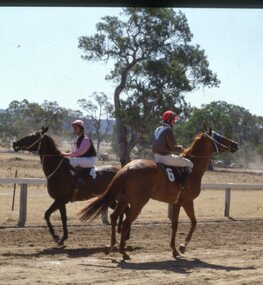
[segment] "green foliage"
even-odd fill
[[[172,109],[179,113],[183,112],[186,117],[190,109],[184,98],[184,93],[192,91],[200,86],[215,87],[220,83],[216,75],[209,68],[209,64],[204,51],[197,45],[192,45],[191,41],[193,36],[191,32],[185,15],[170,8],[125,8],[119,17],[106,16],[96,25],[97,31],[93,36],[83,36],[79,38],[79,48],[83,50],[83,59],[90,61],[114,61],[114,67],[106,79],[115,82],[116,86],[114,94],[115,114],[117,121],[117,133],[120,152],[130,152],[139,141],[145,141],[144,134],[151,132],[159,120],[162,112],[168,109]],[[121,157],[125,153],[120,153]]]
[[[238,142],[240,146],[240,150],[234,154],[231,154],[231,159],[242,162],[245,165],[254,160],[255,156],[260,156],[263,160],[262,151],[263,129],[263,117],[252,115],[249,111],[242,107],[221,101],[217,101],[203,106],[199,109],[197,108],[193,109],[192,113],[187,121],[181,122],[176,126],[174,131],[176,135],[178,142],[186,146],[187,146],[192,142],[195,135],[204,129],[204,126],[210,127],[221,134]],[[225,154],[221,155],[222,159],[230,161],[230,154]]]
[[[22,136],[40,128],[42,126],[49,126],[52,133],[55,134],[64,135],[64,120],[68,114],[67,110],[59,106],[57,102],[50,102],[44,101],[44,103],[40,105],[33,102],[31,103],[25,99],[21,101],[12,101],[6,111],[6,112],[0,114],[0,138],[3,145],[9,145],[11,141]]]

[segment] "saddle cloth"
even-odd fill
[[[71,171],[71,175],[76,175],[80,177],[82,179],[87,180],[85,179],[90,179],[90,177],[94,179],[96,179],[97,175],[97,169],[95,167],[89,168],[83,168],[79,167],[75,169],[72,169]]]
[[[169,181],[171,182],[175,182],[179,183],[185,180],[185,179],[189,174],[191,172],[189,168],[187,167],[177,167],[165,165],[161,163],[157,163],[165,173],[166,174]]]

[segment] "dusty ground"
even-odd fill
[[[206,223],[200,223],[186,254],[176,260],[172,259],[169,243],[170,230],[168,224],[154,224],[150,223],[138,224],[133,227],[132,237],[128,247],[131,260],[124,262],[116,251],[108,256],[104,254],[105,246],[108,242],[109,226],[74,226],[70,228],[71,237],[66,247],[56,247],[47,233],[46,229],[42,227],[30,227],[22,229],[8,228],[0,230],[1,245],[0,250],[0,284],[127,284],[263,284],[263,246],[262,242],[263,228],[263,220],[259,221]],[[182,240],[189,224],[181,224],[179,232],[179,239]]]
[[[209,190],[203,191],[195,203],[196,213],[199,223],[186,254],[175,261],[172,257],[169,245],[171,231],[167,216],[167,204],[152,201],[147,205],[133,227],[131,239],[128,243],[128,252],[131,256],[131,260],[124,262],[118,253],[114,252],[108,256],[104,255],[105,245],[109,243],[110,227],[101,224],[99,220],[87,225],[82,225],[77,219],[76,214],[87,202],[72,203],[68,205],[69,228],[69,239],[64,247],[57,247],[49,235],[43,219],[44,212],[52,201],[48,196],[45,187],[33,187],[29,188],[27,226],[23,228],[16,228],[18,213],[18,202],[19,194],[16,198],[15,211],[11,212],[12,192],[12,186],[0,186],[0,284],[133,284],[263,284],[263,191],[250,191],[238,190],[232,192],[231,211],[232,219],[223,218],[224,202],[224,192],[219,190]],[[0,154],[0,177],[13,176],[14,170],[18,168],[20,177],[43,177],[38,158],[33,156],[12,154],[8,155]],[[203,182],[226,182],[263,183],[263,175],[246,173],[206,172]],[[177,244],[183,241],[190,225],[183,211],[180,217],[181,222],[178,232]],[[52,218],[58,232],[61,233],[59,216],[55,214]]]

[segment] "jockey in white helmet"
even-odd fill
[[[74,168],[76,167],[89,168],[94,167],[95,163],[96,152],[93,144],[91,139],[86,135],[84,133],[85,128],[84,123],[82,120],[75,120],[72,124],[73,129],[75,134],[77,138],[74,151],[73,151],[69,153],[63,153],[64,156],[69,157],[70,163]]]

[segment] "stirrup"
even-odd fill
[[[184,192],[185,190],[185,188],[184,183],[179,183],[178,186],[181,192]]]

